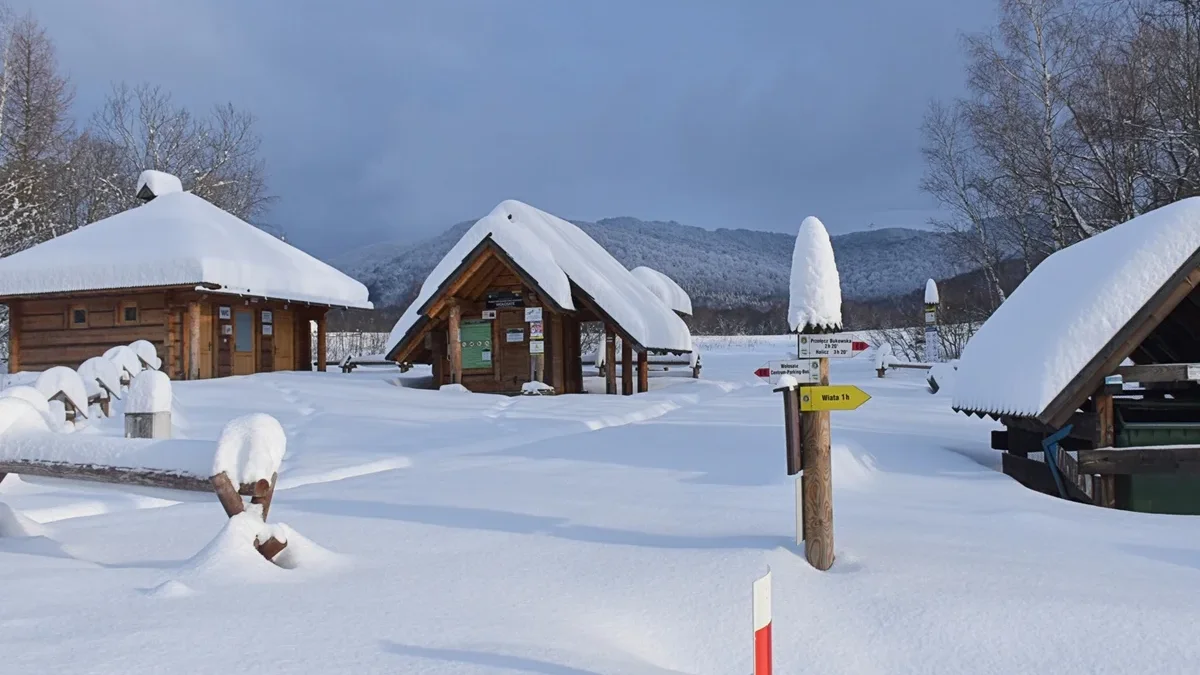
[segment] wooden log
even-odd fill
[[[627,340],[622,340],[622,370],[621,374],[622,386],[622,394],[627,396],[634,394],[634,372],[635,368],[633,358],[633,348],[631,343]]]
[[[1125,382],[1149,383],[1167,383],[1200,382],[1200,364],[1173,363],[1171,364],[1156,364],[1121,366],[1117,368],[1114,374],[1120,375]]]
[[[449,308],[448,333],[448,342],[450,361],[450,383],[459,384],[462,380],[462,346],[460,333],[461,325],[461,306],[455,301],[450,303]]]
[[[605,362],[606,394],[617,394],[616,373],[616,357],[615,334],[612,326],[606,324],[604,337],[605,357]]]
[[[171,438],[172,429],[171,414],[170,410],[150,413],[140,413],[126,412],[124,418],[126,438],[157,439]]]
[[[638,353],[637,376],[637,389],[639,393],[644,393],[648,391],[648,378],[649,366],[648,353],[645,349]]]
[[[1117,508],[1116,489],[1116,475],[1100,475],[1096,481],[1095,497],[1096,505],[1107,508]]]
[[[21,350],[20,337],[22,330],[22,320],[21,322],[22,304],[18,301],[8,303],[9,315],[9,359],[7,371],[11,373],[19,372],[21,368]]]
[[[1200,446],[1145,446],[1124,448],[1103,448],[1091,450],[1080,450],[1078,462],[1080,473],[1108,475],[1119,475],[1157,473],[1180,473],[1195,474],[1200,473]]]
[[[828,570],[834,562],[834,555],[830,420],[828,411],[801,413],[800,420],[803,443],[802,466],[803,536],[805,544],[805,556],[809,563],[818,570]],[[829,384],[829,368],[828,359],[821,358],[820,363],[820,385]]]
[[[270,561],[287,547],[287,542],[280,541],[272,535],[267,541],[259,543],[256,539],[255,546],[263,557]]]
[[[188,302],[187,323],[187,329],[186,333],[188,342],[187,351],[188,364],[187,373],[187,378],[191,380],[200,379],[200,332],[201,312],[200,303],[196,301]]]
[[[0,474],[14,474],[123,485],[129,485],[199,492],[211,492],[214,488],[211,479],[180,472],[166,470],[109,466],[61,462],[16,460],[18,461],[0,461]],[[239,486],[239,494],[252,495],[253,485]]]
[[[277,471],[268,482],[266,479],[258,481],[255,485],[251,503],[260,505],[264,522],[267,520],[278,476]]]
[[[327,342],[326,319],[326,313],[322,312],[317,319],[317,370],[324,373],[327,369]]]
[[[212,485],[222,506],[226,512],[227,516],[231,518],[243,512],[245,508],[244,502],[226,472],[222,472],[210,478]]]

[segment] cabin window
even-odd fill
[[[118,323],[123,324],[137,324],[139,321],[139,309],[136,303],[132,302],[122,302],[118,309]]]
[[[88,311],[85,307],[77,306],[73,306],[69,309],[68,316],[68,323],[71,328],[86,328],[88,325]]]
[[[254,313],[247,311],[239,311],[234,313],[235,317],[235,350],[239,352],[252,352],[254,349]]]

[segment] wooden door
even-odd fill
[[[215,375],[214,359],[215,347],[214,343],[216,334],[212,304],[203,304],[201,308],[200,327],[200,378],[209,378]]]
[[[528,326],[524,320],[524,308],[498,310],[494,342],[497,346],[496,351],[499,358],[497,373],[501,391],[518,391],[522,384],[530,380],[530,360],[528,340]]]
[[[249,309],[235,309],[233,325],[234,332],[233,339],[233,375],[248,375],[256,372],[256,341],[254,311]]]
[[[274,314],[274,371],[289,371],[297,369],[295,349],[295,335],[294,324],[295,318],[291,310],[276,310]]]

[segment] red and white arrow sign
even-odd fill
[[[783,361],[772,361],[765,366],[755,370],[754,374],[758,377],[766,379],[772,384],[776,384],[781,376],[785,374],[793,376],[798,383],[805,384],[819,383],[819,371],[820,365],[818,359],[794,359]]]
[[[868,349],[869,345],[867,342],[855,339],[851,334],[830,334],[826,335],[801,335],[798,339],[799,358],[851,358]]]

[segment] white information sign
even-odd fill
[[[838,334],[831,334],[827,335],[800,335],[798,341],[799,358],[851,358],[868,348],[868,344],[864,341],[856,340],[852,335]]]
[[[527,307],[524,311],[524,317],[526,322],[541,322],[543,319],[542,307]]]
[[[534,340],[529,342],[529,350],[530,354],[540,354],[544,353],[544,347],[545,343],[541,340]]]
[[[777,384],[780,377],[785,374],[790,375],[802,384],[812,384],[819,383],[819,359],[797,359],[782,361],[770,361],[766,367],[754,371],[757,376],[768,379],[771,384]]]

